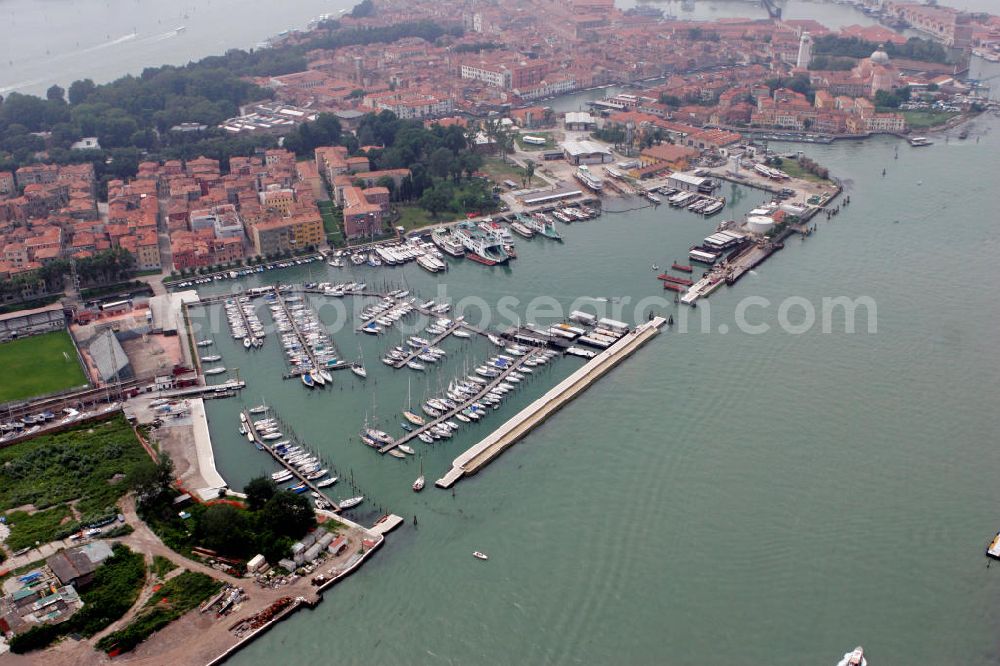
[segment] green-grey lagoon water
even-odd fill
[[[418,462],[379,456],[356,440],[366,414],[396,434],[409,382],[414,404],[488,349],[484,342],[449,339],[447,368],[425,374],[387,369],[378,359],[385,347],[399,343],[398,332],[373,339],[346,328],[333,334],[345,357],[363,355],[371,375],[366,383],[341,371],[332,390],[312,391],[280,377],[285,365],[274,334],[261,352],[248,354],[217,332],[224,363],[249,381],[240,398],[207,403],[219,469],[234,488],[274,467],[236,434],[238,408],[263,399],[370,498],[354,517],[371,521],[382,508],[409,520],[359,572],[331,590],[317,610],[298,613],[230,660],[237,666],[282,663],[397,664],[834,664],[844,652],[862,643],[872,664],[996,664],[998,652],[1000,568],[987,569],[982,550],[1000,526],[997,394],[1000,384],[996,201],[997,121],[984,116],[966,141],[935,136],[935,146],[918,150],[892,138],[803,148],[847,182],[851,203],[807,241],[795,240],[735,287],[722,289],[689,315],[688,332],[666,331],[475,477],[459,482],[455,494],[430,486],[418,496],[410,490]],[[389,280],[431,299],[442,284],[452,299],[517,297],[521,316],[530,298],[547,294],[567,308],[575,298],[630,299],[664,295],[650,265],[668,266],[716,224],[663,205],[560,228],[566,244],[518,240],[519,257],[508,271],[455,260],[449,273],[432,277],[417,267],[336,270],[320,264],[259,275],[268,281]],[[871,297],[877,304],[877,333],[870,334],[862,314],[855,334],[820,330],[789,335],[778,324],[778,305],[788,297],[803,297],[819,310],[822,297]],[[503,409],[449,441],[419,446],[430,483],[444,473],[455,456],[582,363],[568,357],[532,379]],[[747,319],[772,326],[760,336],[737,332],[733,312],[749,296],[768,298],[772,306],[748,309]],[[726,185],[722,194],[740,197],[722,215],[739,216],[764,197]],[[697,318],[711,310],[711,331],[702,332]],[[334,498],[354,494],[343,482],[332,489]],[[334,307],[322,305],[324,321],[335,321]],[[477,548],[490,554],[489,563],[470,557]]]

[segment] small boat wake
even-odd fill
[[[608,302],[608,299],[604,297],[580,297],[581,300],[587,300],[597,302]]]

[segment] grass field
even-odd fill
[[[797,160],[791,159],[785,159],[779,168],[793,178],[798,178],[817,183],[824,184],[831,182],[803,169]]]
[[[109,634],[98,641],[97,648],[109,652],[116,649],[122,652],[128,652],[153,634],[196,607],[213,595],[221,588],[221,583],[202,573],[185,571],[178,576],[165,583],[146,603],[132,621],[125,627]]]
[[[52,541],[62,529],[63,521],[71,516],[70,508],[64,504],[50,509],[31,514],[21,511],[12,511],[6,515],[7,521],[11,531],[6,544],[9,549],[15,552],[23,548],[46,543]]]
[[[4,379],[0,384],[0,403],[27,398],[85,385],[87,383],[68,332],[59,331],[16,340],[0,345],[0,368],[4,368]]]
[[[407,231],[417,228],[446,221],[450,218],[455,216],[448,213],[440,213],[438,219],[434,219],[430,213],[424,209],[414,205],[399,205],[398,209],[400,216],[398,220],[394,222],[394,226],[402,226]]]
[[[105,514],[127,490],[126,476],[139,465],[148,462],[149,458],[125,419],[120,416],[110,420],[82,426],[55,434],[39,436],[31,440],[0,449],[0,511],[6,511],[27,504],[43,509],[79,499],[76,505],[85,522],[93,516]],[[12,536],[18,531],[14,526]]]
[[[524,174],[523,168],[511,162],[504,162],[499,158],[488,158],[483,166],[480,170],[494,181],[498,183],[508,179],[512,180],[520,184],[522,178]]]
[[[324,231],[327,236],[327,241],[332,244],[339,246],[344,244],[343,234],[341,229],[342,225],[342,214],[335,206],[332,201],[321,201],[317,203],[324,225]]]
[[[915,111],[904,111],[903,114],[909,127],[915,130],[928,128],[944,124],[951,119],[959,114],[955,112]]]

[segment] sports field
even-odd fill
[[[85,385],[87,382],[68,332],[57,331],[0,344],[0,403],[27,398]]]

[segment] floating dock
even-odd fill
[[[657,316],[652,321],[643,324],[598,355],[475,445],[454,459],[451,470],[435,482],[436,487],[449,488],[464,476],[474,474],[508,448],[585,390],[597,380],[659,333],[667,320]]]
[[[266,441],[258,434],[257,429],[253,424],[255,418],[247,411],[241,411],[242,417],[241,422],[250,429],[255,444],[260,446],[279,464],[288,471],[301,483],[306,485],[309,490],[316,493],[330,505],[332,512],[340,513],[339,503],[330,498],[324,491],[317,486],[315,482],[307,479],[305,475],[287,461]],[[307,450],[305,446],[296,441],[295,437],[287,436],[288,440],[293,444],[302,446],[303,450]],[[268,413],[273,414],[273,410]]]
[[[436,347],[448,337],[462,326],[462,322],[453,322],[445,331],[432,339],[426,347]],[[406,357],[395,362],[393,366],[396,370],[406,367],[406,364],[414,360],[421,354],[425,353],[424,348],[416,348],[411,350]]]
[[[482,385],[482,389],[470,398],[438,417],[433,419],[396,440],[379,448],[377,452],[384,454],[416,438],[421,434],[446,421],[478,401],[506,379],[510,373],[521,367],[527,359],[534,358],[538,353],[537,349],[517,358],[508,368],[501,371],[499,375],[489,381],[486,385]]]

